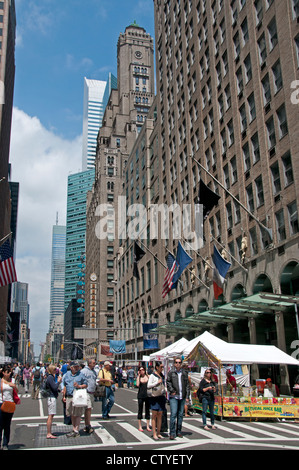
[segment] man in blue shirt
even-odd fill
[[[87,380],[85,376],[80,369],[78,362],[72,362],[70,368],[71,370],[66,373],[63,378],[62,383],[63,391],[62,389],[63,396],[63,400],[66,404],[66,415],[71,416],[73,428],[73,431],[66,436],[68,437],[79,437],[79,430],[81,415],[84,413],[85,407],[73,407],[73,396],[74,390],[87,388]]]
[[[89,434],[95,431],[91,426],[91,411],[93,407],[94,397],[96,386],[97,375],[94,369],[96,364],[95,359],[88,359],[88,365],[82,369],[82,373],[86,378],[88,386],[87,387],[87,407],[84,414],[85,420],[85,426],[84,431]]]

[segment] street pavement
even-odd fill
[[[114,460],[124,452],[128,459],[130,455],[171,455],[180,460],[166,462],[176,464],[187,464],[195,463],[196,453],[201,450],[299,450],[299,423],[290,420],[280,421],[262,421],[216,420],[217,430],[203,430],[201,414],[195,413],[188,418],[184,418],[183,427],[183,437],[170,441],[167,432],[161,433],[164,437],[158,441],[153,441],[152,432],[146,432],[146,421],[143,422],[143,432],[138,431],[137,410],[137,389],[116,389],[115,396],[116,400],[111,412],[109,420],[102,420],[102,402],[96,402],[92,413],[92,425],[94,429],[94,433],[87,435],[83,432],[84,422],[82,418],[80,428],[80,436],[76,438],[69,438],[65,435],[73,428],[64,424],[62,403],[59,397],[57,403],[57,414],[54,418],[52,432],[57,435],[57,439],[46,439],[47,400],[41,398],[33,400],[30,394],[25,395],[21,386],[19,392],[22,405],[18,405],[12,421],[11,431],[10,450],[28,450],[32,451],[53,450],[103,450],[108,458],[114,459],[110,464],[125,463],[121,461],[117,462]],[[164,462],[152,461],[150,463],[157,465]],[[189,455],[193,462],[186,460]],[[167,405],[169,426],[169,406]]]

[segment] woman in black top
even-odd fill
[[[49,392],[48,403],[48,408],[47,431],[47,439],[56,439],[56,436],[51,433],[52,425],[54,416],[56,413],[56,404],[60,385],[62,378],[60,375],[55,383],[56,366],[52,365],[48,365],[48,376],[46,380],[46,387]]]
[[[212,377],[211,370],[207,369],[205,372],[204,377],[200,382],[199,389],[202,394],[202,411],[203,425],[205,430],[210,430],[206,423],[207,409],[209,408],[210,413],[211,425],[212,429],[217,429],[214,425],[215,420],[214,417],[214,405],[215,399],[214,395],[216,390],[216,384],[212,381]]]
[[[137,396],[138,400],[138,415],[139,431],[143,432],[141,423],[143,410],[143,402],[145,406],[145,418],[147,421],[147,431],[151,432],[149,421],[150,423],[150,408],[149,399],[147,395],[147,388],[148,376],[145,371],[144,367],[140,367],[138,371],[137,381],[136,383],[138,388],[138,392]]]

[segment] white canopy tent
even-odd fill
[[[278,364],[295,365],[299,366],[299,361],[293,357],[287,354],[275,346],[271,345],[242,344],[236,343],[228,343],[216,337],[207,331],[193,340],[194,344],[190,344],[181,352],[185,356],[192,356],[196,350],[201,344],[223,364],[244,364],[248,365],[253,364]],[[194,346],[191,350],[190,347]],[[195,340],[199,340],[196,343]]]
[[[174,343],[166,347],[159,351],[153,353],[149,355],[150,360],[158,360],[156,361],[162,360],[168,357],[179,355],[180,355],[183,350],[189,343],[189,341],[183,337],[181,339]]]

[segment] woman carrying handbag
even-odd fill
[[[152,423],[153,437],[155,441],[163,437],[160,435],[161,428],[163,411],[165,410],[166,399],[165,386],[165,381],[164,377],[162,373],[163,369],[163,366],[161,362],[157,362],[155,366],[155,370],[149,377],[147,388],[150,399],[150,408],[152,411]]]
[[[18,390],[16,384],[12,383],[12,369],[8,366],[4,366],[0,373],[1,381],[0,408],[0,447],[2,440],[2,433],[3,435],[3,450],[8,450],[8,446],[10,438],[10,431],[12,418],[15,410],[15,400],[17,400],[17,396]]]

